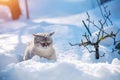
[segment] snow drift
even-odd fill
[[[30,20],[25,20],[24,15],[23,16],[22,15],[20,20],[16,21],[4,21],[0,22],[0,74],[0,80],[120,80],[120,55],[116,52],[112,53],[111,51],[111,47],[115,47],[110,43],[112,43],[111,39],[106,40],[101,43],[100,48],[100,54],[106,53],[106,55],[98,60],[94,59],[94,54],[95,53],[91,54],[85,49],[81,48],[77,46],[73,47],[68,44],[68,42],[76,43],[79,42],[82,37],[82,34],[87,30],[85,30],[81,21],[86,19],[86,14],[83,9],[82,11],[85,13],[74,12],[74,15],[72,15],[72,10],[69,15],[67,14],[62,17],[60,15],[59,17],[53,16],[55,14],[48,14],[51,16],[48,18],[44,18],[46,17],[45,15],[42,19],[40,16],[44,14],[39,12],[42,12],[37,10],[39,6],[40,5],[33,5],[35,4],[40,4],[38,3],[42,0],[36,0],[32,6],[32,4],[30,4],[30,8],[31,14],[34,19]],[[32,40],[33,38],[32,34],[34,33],[43,32],[51,32],[53,31],[56,33],[53,37],[54,45],[58,59],[56,62],[35,56],[31,59],[26,61],[22,61],[22,57],[24,53],[25,48],[28,42]],[[108,30],[112,30],[117,31],[120,27],[119,18],[116,18],[115,19],[115,15],[119,17],[119,9],[117,4],[119,4],[119,0],[111,1],[111,2],[107,4],[112,6],[110,7],[111,11],[114,7],[115,10],[112,11],[113,14],[112,18],[115,26],[109,27],[106,30],[109,32]],[[87,12],[89,12],[92,18],[96,20],[101,17],[99,13],[99,9],[97,8],[93,9],[86,6],[85,10],[90,10]],[[83,0],[75,0],[76,1],[82,1],[86,4],[88,0],[83,1]],[[66,4],[68,1],[69,3],[74,0],[72,0],[65,0]],[[92,29],[93,34],[97,30]],[[21,4],[22,5],[23,0],[20,0]],[[120,39],[119,34],[118,34],[117,38]],[[53,9],[49,12],[54,11],[54,7]],[[33,1],[29,2],[33,4]],[[46,5],[44,8],[48,8]],[[22,8],[23,12],[24,12],[23,6]],[[49,7],[52,3],[48,5]],[[68,8],[64,8],[64,10],[66,9]],[[62,0],[61,3],[59,4],[62,4]],[[46,13],[46,11],[43,12]]]

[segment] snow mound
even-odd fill
[[[20,0],[20,1],[22,8],[23,15],[22,15],[20,20],[7,22],[5,21],[0,23],[0,55],[0,80],[120,80],[120,55],[115,53],[111,52],[111,48],[109,48],[112,42],[112,40],[105,40],[100,46],[100,55],[102,55],[105,53],[105,57],[100,57],[99,61],[95,59],[95,54],[90,54],[87,50],[83,49],[85,50],[80,49],[80,47],[76,46],[73,47],[68,44],[68,42],[75,43],[79,42],[82,37],[82,35],[86,30],[84,29],[84,25],[82,24],[82,20],[86,20],[87,16],[84,12],[84,10],[89,10],[88,12],[89,12],[92,18],[96,21],[101,17],[100,14],[99,8],[94,9],[90,10],[92,7],[91,5],[95,6],[97,4],[94,4],[94,0],[90,0],[88,3],[88,0],[79,0],[79,1],[83,3],[73,2],[75,3],[71,2],[72,0],[57,0],[53,0],[53,3],[49,0],[31,0],[29,4],[30,18],[33,20],[26,20],[24,16],[25,9],[24,0]],[[58,59],[57,61],[48,60],[44,58],[40,58],[39,56],[34,56],[32,59],[24,61],[21,60],[25,49],[25,46],[27,46],[27,42],[31,41],[33,39],[32,35],[33,33],[46,32],[52,32],[50,31],[55,31],[55,35],[53,37],[54,44],[56,52]],[[114,2],[108,3],[115,6],[114,9],[116,10],[112,10],[112,14],[114,11],[114,16],[115,16],[114,20],[118,28],[120,24],[118,18],[119,20],[119,5],[117,6],[119,0],[115,0]],[[105,30],[109,32],[113,29],[116,33],[116,30],[118,30],[115,25],[113,28],[109,27]],[[91,32],[97,32],[93,29],[91,29]],[[120,34],[117,36],[119,41],[120,38]],[[1,15],[5,14],[3,15],[7,15],[0,11]],[[87,5],[88,6],[84,6],[83,2],[84,3]],[[69,5],[67,2],[71,3]],[[73,8],[74,4],[76,6]],[[83,9],[82,11],[77,11],[80,10]],[[78,1],[78,0],[74,0],[75,1]],[[64,12],[65,10],[65,13],[61,13]],[[68,4],[67,6],[66,3]],[[79,5],[80,7],[77,6]],[[109,6],[112,7],[114,6]],[[74,14],[76,15],[71,15]]]
[[[16,64],[12,64],[8,66],[5,70],[2,71],[2,75],[5,80],[40,80],[38,79],[45,80],[89,80],[87,79],[92,80],[119,80],[120,78],[120,66],[118,65],[113,65],[106,63],[98,63],[96,64],[84,63],[80,61],[68,61],[52,62],[53,63],[48,62],[44,63],[37,61],[37,62],[33,60],[27,60],[29,61],[24,61]],[[114,59],[113,63],[115,61]],[[107,77],[106,75],[107,73]]]
[[[2,54],[1,52],[0,57],[0,69],[1,71],[4,67],[5,69],[5,66],[9,65],[7,64],[17,63],[18,61],[16,56],[12,54],[6,53]]]
[[[115,65],[120,65],[120,63],[119,59],[115,58],[114,60],[113,58],[112,64]]]

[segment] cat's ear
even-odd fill
[[[39,36],[36,34],[31,34],[34,36]]]
[[[55,32],[52,32],[48,34],[50,35],[48,36],[52,36]]]

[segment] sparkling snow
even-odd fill
[[[87,18],[86,13],[87,10],[90,14],[92,19],[97,20],[101,18],[99,10],[100,9],[96,7],[96,2],[93,0],[57,0],[53,0],[53,3],[48,0],[29,0],[30,20],[26,20],[25,17],[24,0],[19,0],[21,4],[20,5],[22,8],[23,14],[19,20],[14,21],[10,20],[11,16],[7,7],[0,6],[0,16],[4,16],[0,18],[0,80],[120,80],[120,55],[116,52],[113,53],[112,50],[114,47],[112,39],[107,39],[100,43],[100,55],[104,54],[105,52],[105,57],[100,57],[99,61],[95,59],[94,53],[89,53],[85,48],[76,46],[73,47],[69,45],[69,42],[74,43],[79,43],[81,38],[82,40],[82,35],[86,31],[81,21],[86,19]],[[57,61],[49,60],[48,60],[44,58],[40,58],[39,56],[35,56],[31,59],[30,60],[22,61],[22,58],[26,47],[29,41],[33,39],[32,33],[45,32],[50,32],[54,31],[55,33],[53,36],[54,46],[56,51],[57,57]],[[105,30],[109,33],[112,29],[115,33],[120,27],[120,11],[119,9],[120,5],[119,0],[115,0],[108,3],[107,4],[108,6],[111,11],[111,18],[114,24],[115,25],[105,28]],[[97,30],[91,28],[91,30],[93,34],[97,32]],[[117,40],[120,40],[120,32],[117,36]],[[7,12],[9,14],[3,14]],[[59,6],[63,5],[63,7]]]

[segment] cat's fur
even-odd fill
[[[38,56],[46,58],[50,60],[56,60],[57,59],[56,56],[55,51],[53,47],[53,41],[51,37],[54,33],[54,32],[50,33],[45,33],[33,34],[34,38],[34,40],[30,42],[25,51],[23,58],[23,60],[26,60],[31,59],[34,55],[38,55]]]

